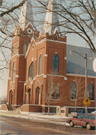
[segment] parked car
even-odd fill
[[[69,123],[71,127],[74,127],[74,125],[77,125],[85,127],[90,130],[92,128],[90,127],[95,127],[96,125],[96,114],[94,114],[88,113],[90,114],[86,113],[88,114],[84,113],[86,114],[80,114],[76,116],[72,117],[74,118],[69,118],[67,121],[67,123]]]
[[[94,111],[90,113],[95,114],[96,114],[96,111]]]

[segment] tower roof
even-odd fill
[[[45,33],[49,33],[50,35],[55,33],[54,32],[57,28],[59,33],[60,31],[58,24],[59,22],[58,14],[57,14],[54,12],[58,10],[58,6],[56,0],[49,0],[47,11],[44,24],[44,28],[43,28]]]
[[[32,4],[31,0],[26,0],[26,1],[22,8],[20,17],[19,22],[20,28],[24,30],[26,26],[30,21],[32,25],[33,24],[34,27],[33,21],[33,17],[32,8]]]

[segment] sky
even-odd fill
[[[83,46],[88,48],[88,45],[85,43],[87,42],[85,42],[79,37],[75,35],[71,34],[67,36],[67,44],[79,46]],[[4,70],[3,77],[3,81],[0,80],[0,98],[7,95],[7,89],[8,79],[9,73],[7,69],[5,72]],[[10,4],[11,2],[15,2],[15,4],[17,4],[23,0],[10,0]],[[11,53],[9,50],[9,59],[11,54]],[[6,1],[9,3],[9,1],[7,0]]]

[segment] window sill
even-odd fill
[[[95,100],[90,100],[91,102],[95,102]]]
[[[76,101],[76,99],[69,99],[72,101]]]
[[[59,99],[49,99],[52,100],[61,100]]]

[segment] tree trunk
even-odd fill
[[[48,116],[50,113],[50,104],[48,104]]]
[[[75,105],[75,113],[77,110],[77,100],[76,98]]]

